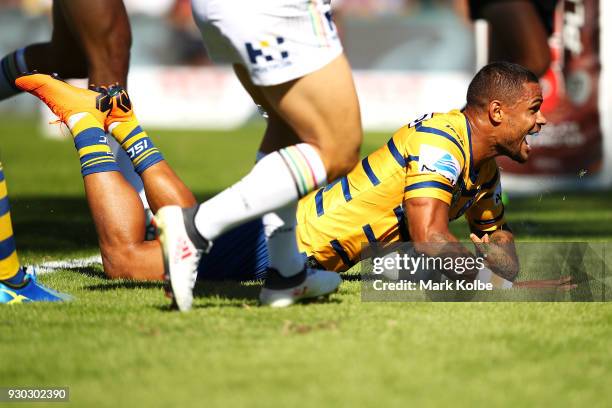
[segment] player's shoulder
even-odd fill
[[[431,114],[422,120],[414,122],[407,126],[413,130],[413,134],[406,140],[412,151],[423,151],[424,147],[431,150],[442,151],[447,152],[459,160],[460,163],[466,163],[466,154],[469,150],[469,140],[465,123],[465,118],[459,110],[454,110],[446,113],[439,113]]]
[[[437,113],[424,116],[410,123],[407,128],[412,129],[412,133],[406,135],[406,150],[413,156],[415,165],[411,170],[416,174],[424,175],[428,173],[442,176],[453,185],[460,179],[467,166],[466,153],[469,149],[469,143],[464,134],[467,130],[460,124],[466,120],[460,111],[456,110],[445,113]]]
[[[453,110],[446,113],[437,113],[432,115],[431,118],[421,122],[417,127],[417,131],[425,132],[429,131],[431,133],[435,131],[450,139],[452,139],[460,143],[462,147],[467,146],[467,135],[468,131],[467,124],[465,117],[459,110]]]
[[[415,132],[419,129],[425,128],[426,129],[436,129],[442,131],[448,129],[457,134],[463,130],[460,125],[462,117],[463,119],[464,117],[460,110],[453,110],[445,113],[435,112],[428,113],[417,117],[400,128],[394,133],[394,137],[399,135],[404,136]]]

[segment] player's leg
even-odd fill
[[[113,101],[113,109],[106,119],[106,126],[113,137],[127,154],[136,172],[143,180],[146,197],[154,213],[161,207],[172,204],[184,207],[190,207],[196,204],[196,200],[192,193],[169,166],[146,132],[142,127],[133,112],[130,99],[126,91],[120,86],[110,88],[108,93]]]
[[[7,188],[2,165],[0,162],[0,304],[12,304],[33,301],[59,301],[69,299],[69,296],[58,293],[44,286],[37,282],[35,273],[30,268],[26,268],[20,265],[19,259],[17,254],[11,219]]]
[[[55,0],[61,7],[64,19],[68,24],[74,36],[78,41],[87,61],[89,83],[96,86],[107,87],[117,84],[126,87],[129,65],[131,41],[131,30],[126,10],[122,0]],[[114,140],[109,140],[109,144],[122,174],[140,195],[146,209],[150,204],[144,198],[143,183],[133,169],[129,158]]]
[[[331,179],[344,174],[357,163],[361,132],[359,108],[349,67],[343,55],[330,14],[329,4],[322,1],[294,4],[299,18],[287,19],[276,4],[250,3],[242,5],[244,9],[237,13],[232,2],[203,1],[194,3],[194,13],[209,47],[211,55],[229,50],[233,62],[245,65],[253,84],[257,85],[272,109],[300,139],[300,143],[290,145],[285,134],[270,142],[285,147],[262,158],[242,180],[196,208],[182,213],[178,208],[161,208],[157,218],[173,291],[180,310],[190,309],[192,300],[191,289],[199,252],[208,248],[211,242],[225,231],[241,223],[287,206],[294,206],[298,199]],[[296,293],[303,289],[306,297],[326,292],[323,287],[337,287],[339,278],[314,273],[321,278],[322,286],[303,284],[309,277],[305,269],[297,269],[297,264],[276,271],[282,287],[264,288]],[[290,304],[295,298],[281,300],[263,303]],[[287,218],[294,218],[294,210],[287,212]],[[271,33],[270,26],[278,32]]]
[[[129,22],[122,0],[103,1],[99,0],[55,0],[53,4],[53,34],[50,42],[31,45],[6,56],[3,60],[0,72],[0,100],[20,92],[14,86],[14,79],[21,73],[33,71],[44,73],[57,73],[64,78],[79,78],[89,76],[89,83],[107,87],[116,83],[126,86],[131,38]],[[122,173],[136,191],[143,195],[143,183],[133,170],[130,160],[112,139],[109,143]],[[144,205],[148,208],[147,200],[141,197]]]
[[[298,80],[303,90],[292,90],[303,94],[283,102],[289,106],[295,105],[294,112],[283,112],[279,114],[279,100],[283,99],[284,89],[278,92],[277,87],[259,87],[253,84],[244,66],[236,64],[235,71],[242,84],[257,104],[261,105],[269,115],[266,131],[260,149],[260,154],[266,154],[300,142],[306,137],[301,137],[296,130],[300,126],[288,124],[286,117],[295,122],[300,121],[311,127],[300,132],[307,137],[314,135],[322,139],[332,139],[332,143],[326,144],[328,148],[327,155],[331,162],[345,134],[360,137],[361,132],[359,112],[351,74],[347,63],[341,59],[342,65],[334,66],[336,61],[313,74]],[[297,200],[263,217],[263,222],[268,240],[269,262],[271,268],[281,271],[285,277],[303,269],[304,261],[298,250],[296,239],[296,220]],[[337,127],[327,133],[311,130],[312,127],[329,127],[331,120],[323,119],[313,112],[313,107],[328,112],[332,117],[340,112],[354,114],[347,120],[331,124]],[[303,97],[309,87],[321,89],[321,84],[329,83],[332,77],[336,79],[346,78],[346,82],[339,81],[326,90],[336,97],[334,107],[330,106],[328,96],[325,92],[317,94],[321,99]],[[337,139],[338,146],[333,147],[333,139]],[[296,118],[296,113],[307,116]],[[302,83],[307,77],[310,83]],[[273,92],[272,96],[266,95]],[[335,178],[333,172],[331,178]]]
[[[60,6],[66,21],[69,25],[74,37],[78,39],[88,64],[88,74],[90,83],[100,86],[107,86],[117,83],[124,87],[126,86],[130,55],[131,39],[131,33],[129,21],[125,7],[122,0],[55,0]]]
[[[328,182],[347,174],[358,162],[362,133],[360,109],[350,67],[346,58],[343,54],[322,68],[291,82],[273,86],[265,86],[259,87],[270,105],[299,138],[302,143],[306,143],[316,149],[325,166]],[[284,140],[288,144],[292,141],[284,134],[276,133],[267,135],[271,138],[267,143],[277,141],[279,146]]]
[[[512,0],[510,1],[487,2],[480,11],[480,16],[488,21],[490,27],[489,42],[489,61],[507,61],[517,63],[524,66],[534,72],[538,77],[543,75],[547,70],[550,64],[551,58],[548,42],[548,33],[542,19],[531,0]]]
[[[6,55],[1,61],[0,78],[0,101],[21,92],[14,84],[15,79],[21,74],[35,70],[44,73],[56,73],[65,78],[83,78],[87,76],[87,60],[80,43],[74,35],[58,1],[54,1],[52,8],[53,29],[51,40],[47,42],[32,44]]]
[[[342,55],[323,68],[295,81],[295,83],[261,88],[268,102],[302,142],[314,147],[318,152],[325,165],[328,181],[341,177],[353,168],[358,159],[362,133],[358,102],[349,65],[345,57]],[[287,270],[292,271],[303,264],[303,259],[298,250],[295,233],[296,223],[297,200],[289,205],[277,210],[278,223],[275,229],[270,228],[272,222],[269,215],[267,219],[269,238],[269,249],[270,265],[280,265],[279,271]],[[260,296],[263,303],[273,303],[279,297],[275,288],[267,280]],[[266,144],[279,145],[286,139],[285,133],[267,133]],[[280,272],[286,277],[286,273]]]
[[[46,75],[36,74],[19,78],[16,83],[19,87],[32,93],[43,100],[60,119],[66,123],[74,136],[74,141],[80,161],[87,199],[91,210],[99,240],[105,271],[112,278],[161,279],[163,275],[163,267],[159,241],[144,241],[145,225],[144,209],[137,194],[121,175],[106,140],[106,135],[103,125],[112,105],[109,101],[110,97],[91,91],[77,88]],[[153,168],[157,162],[142,171],[144,172]],[[97,104],[104,112],[97,109]],[[189,204],[196,201],[192,198]]]

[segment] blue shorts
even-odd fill
[[[269,263],[266,240],[261,218],[239,226],[216,239],[209,253],[203,256],[198,269],[198,280],[251,280],[263,278]]]

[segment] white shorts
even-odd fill
[[[192,0],[194,18],[202,34],[210,57],[217,62],[242,64],[246,67],[254,84],[261,86],[277,85],[304,76],[325,66],[342,53],[342,47],[331,14],[330,0]]]

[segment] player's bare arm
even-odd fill
[[[448,230],[449,206],[444,202],[434,198],[412,198],[404,201],[404,206],[408,222],[409,232],[416,250],[430,256],[440,256],[456,258],[473,258],[474,256],[469,250],[461,245],[457,245],[460,241]],[[468,270],[462,274],[457,274],[453,271],[449,270],[442,271],[451,279],[474,279],[479,270]],[[448,243],[453,245],[443,245]]]

